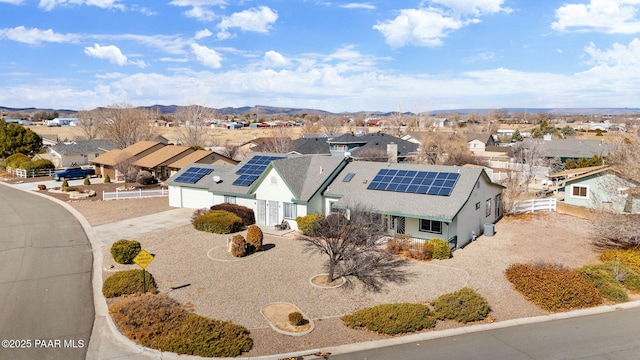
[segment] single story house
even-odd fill
[[[417,164],[353,161],[349,158],[329,156],[300,156],[277,154],[255,153],[234,167],[203,164],[190,164],[179,171],[167,181],[169,188],[169,205],[174,207],[205,208],[224,202],[239,204],[255,210],[257,224],[264,226],[274,226],[286,220],[293,229],[297,229],[296,217],[316,213],[326,215],[359,206],[382,215],[390,234],[406,234],[419,239],[439,238],[448,242],[452,248],[460,248],[484,232],[485,226],[497,222],[503,215],[501,195],[503,186],[493,183],[483,168],[477,167],[430,166]]]
[[[90,161],[107,152],[115,148],[114,147],[111,141],[106,139],[95,139],[91,140],[86,140],[82,141],[78,140],[74,141],[57,143],[47,148],[47,152],[51,155],[49,157],[56,167],[56,168],[83,165],[88,165]]]
[[[195,152],[195,149],[189,147],[176,145],[167,145],[133,162],[134,167],[141,171],[148,171],[158,179],[165,179],[169,177],[171,173],[170,170],[169,165]]]
[[[578,206],[601,210],[608,210],[627,213],[640,214],[640,188],[638,183],[623,179],[619,172],[607,166],[587,168],[591,170],[575,176],[569,177],[564,180],[565,190],[565,195],[564,202],[568,204]],[[551,178],[557,178],[557,174],[553,174]]]
[[[123,149],[115,149],[100,155],[89,162],[95,166],[97,175],[102,176],[108,175],[112,180],[120,180],[124,179],[124,174],[119,167],[126,165],[129,167],[133,167],[134,162],[166,146],[160,142],[150,141],[141,141]]]
[[[341,157],[349,156],[357,160],[368,160],[383,161],[402,162],[407,160],[417,152],[419,145],[385,133],[380,132],[371,134],[345,134],[341,136],[330,139],[327,141],[331,155]],[[388,145],[392,145],[393,150],[390,154],[390,149]]]
[[[470,151],[475,152],[482,152],[486,151],[486,146],[493,146],[497,145],[497,142],[493,135],[489,133],[467,133],[465,135]]]

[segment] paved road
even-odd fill
[[[90,244],[78,220],[58,204],[47,199],[0,184],[0,341],[0,359],[85,359],[94,320],[94,310],[92,286],[92,253]],[[5,340],[11,341],[9,345],[24,347],[9,349]]]
[[[492,360],[540,360],[544,359],[619,360],[640,360],[640,308],[631,309],[592,315],[530,324],[423,341],[339,355],[329,356],[330,360],[353,360],[357,359],[376,360],[400,359],[405,360],[455,359]]]

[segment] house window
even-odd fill
[[[438,221],[428,220],[424,219],[420,219],[420,226],[419,231],[424,232],[434,233],[438,234],[442,234],[442,222]]]
[[[486,207],[485,216],[488,217],[491,215],[491,199],[487,199],[486,202]]]
[[[347,151],[348,149],[347,145],[334,145],[334,149],[337,151]]]
[[[225,203],[236,204],[236,197],[234,196],[224,196],[224,201]]]
[[[284,203],[284,218],[287,219],[295,219],[297,216],[297,209],[296,204],[292,203]]]
[[[480,202],[477,202],[475,205],[476,210],[479,210],[480,208]]]
[[[502,208],[502,203],[501,194],[497,194],[495,198],[495,217],[498,218],[502,216],[501,210]]]
[[[573,185],[572,188],[572,196],[574,197],[587,198],[588,196],[588,187],[586,186],[579,186]]]

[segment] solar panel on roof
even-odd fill
[[[242,186],[250,186],[264,171],[267,167],[271,161],[282,159],[286,157],[274,156],[265,156],[259,155],[252,158],[239,169],[236,172],[237,175],[241,175],[233,182],[233,185]]]
[[[459,174],[451,172],[436,172],[414,171],[385,169],[381,169],[372,180],[367,189],[374,190],[379,190],[409,193],[414,193],[441,196],[450,196],[459,178]]]
[[[213,169],[195,167],[191,167],[186,170],[173,181],[191,184],[195,184],[197,182],[203,177],[207,175],[213,171]]]

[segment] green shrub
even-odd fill
[[[558,265],[546,264],[512,264],[505,272],[506,277],[523,296],[543,309],[553,312],[595,306],[602,303],[602,297],[594,285],[588,281],[578,271],[564,268]]]
[[[28,156],[24,154],[20,153],[16,153],[12,155],[11,155],[4,159],[3,163],[5,167],[9,167],[13,169],[20,168],[22,168],[22,164],[31,162],[31,158]]]
[[[134,259],[138,254],[141,250],[141,246],[138,241],[132,240],[121,239],[112,244],[110,251],[115,261],[120,264],[132,264]]]
[[[315,234],[318,222],[322,220],[324,216],[320,214],[308,214],[310,215],[296,217],[296,222],[299,230],[303,235],[310,236],[314,236]]]
[[[254,249],[254,251],[261,251],[263,246],[263,238],[264,236],[262,230],[256,225],[254,224],[250,226],[249,227],[247,231],[247,242],[253,245]]]
[[[237,234],[233,236],[230,250],[232,255],[235,257],[243,257],[247,255],[247,243],[245,239],[242,235]]]
[[[599,258],[604,262],[609,261],[617,261],[631,270],[639,274],[640,274],[640,249],[612,249],[604,251]]]
[[[629,298],[626,292],[614,275],[612,269],[611,264],[604,263],[602,264],[595,264],[583,266],[579,271],[587,280],[597,288],[604,298],[616,302],[623,302],[628,301]]]
[[[288,319],[290,324],[294,326],[300,326],[304,324],[305,320],[303,316],[300,312],[292,312],[288,314]]]
[[[78,188],[76,187],[72,187],[68,186],[64,187],[64,185],[62,189],[65,192],[71,192],[78,191]]]
[[[109,183],[111,182],[110,178],[108,174],[107,173],[104,177],[104,178],[103,182],[105,183]]]
[[[30,170],[51,169],[55,169],[55,166],[50,160],[46,159],[37,159],[39,160],[34,160],[29,162],[25,162],[21,163],[21,167],[25,170]]]
[[[447,259],[451,258],[451,250],[448,243],[441,239],[431,239],[430,242],[433,248],[432,253],[432,259]]]
[[[368,330],[384,334],[393,335],[413,332],[435,327],[436,319],[427,305],[406,303],[396,303],[394,304],[383,304],[357,311],[353,313],[342,316],[341,319],[347,326],[354,328],[364,327]]]
[[[61,187],[64,188],[68,188],[69,186],[68,182],[65,178],[62,182]]]
[[[251,349],[253,342],[249,335],[249,331],[245,328],[227,321],[222,321],[208,318],[195,314],[190,314],[180,303],[164,294],[155,295],[145,294],[126,298],[113,304],[109,308],[109,312],[114,321],[126,336],[131,339],[136,340],[144,346],[154,348],[159,350],[206,357],[236,357]]]
[[[180,326],[174,331],[164,336],[158,338],[155,342],[156,347],[160,350],[203,357],[235,357],[250,350],[253,344],[249,331],[244,327],[234,324],[229,321],[222,321],[205,317],[195,314],[188,314]]]
[[[238,232],[243,228],[243,220],[235,214],[224,210],[213,210],[198,218],[194,222],[195,229],[202,231],[221,234],[226,234]]]
[[[479,321],[485,319],[490,311],[490,307],[487,301],[480,295],[470,288],[465,287],[455,292],[442,295],[432,302],[437,319],[449,319],[464,323],[475,321]]]
[[[141,270],[128,270],[117,272],[107,278],[104,282],[102,291],[104,296],[108,298],[112,297],[116,297],[127,294],[143,293],[143,286],[146,286],[146,291],[155,294],[157,291],[157,286],[153,277],[149,272]]]
[[[84,180],[83,184],[86,186],[91,185],[90,179],[87,176]]]
[[[224,210],[235,214],[240,217],[242,221],[244,226],[249,226],[255,223],[255,217],[253,209],[243,206],[235,204],[225,203],[215,205],[210,208],[210,210]]]

